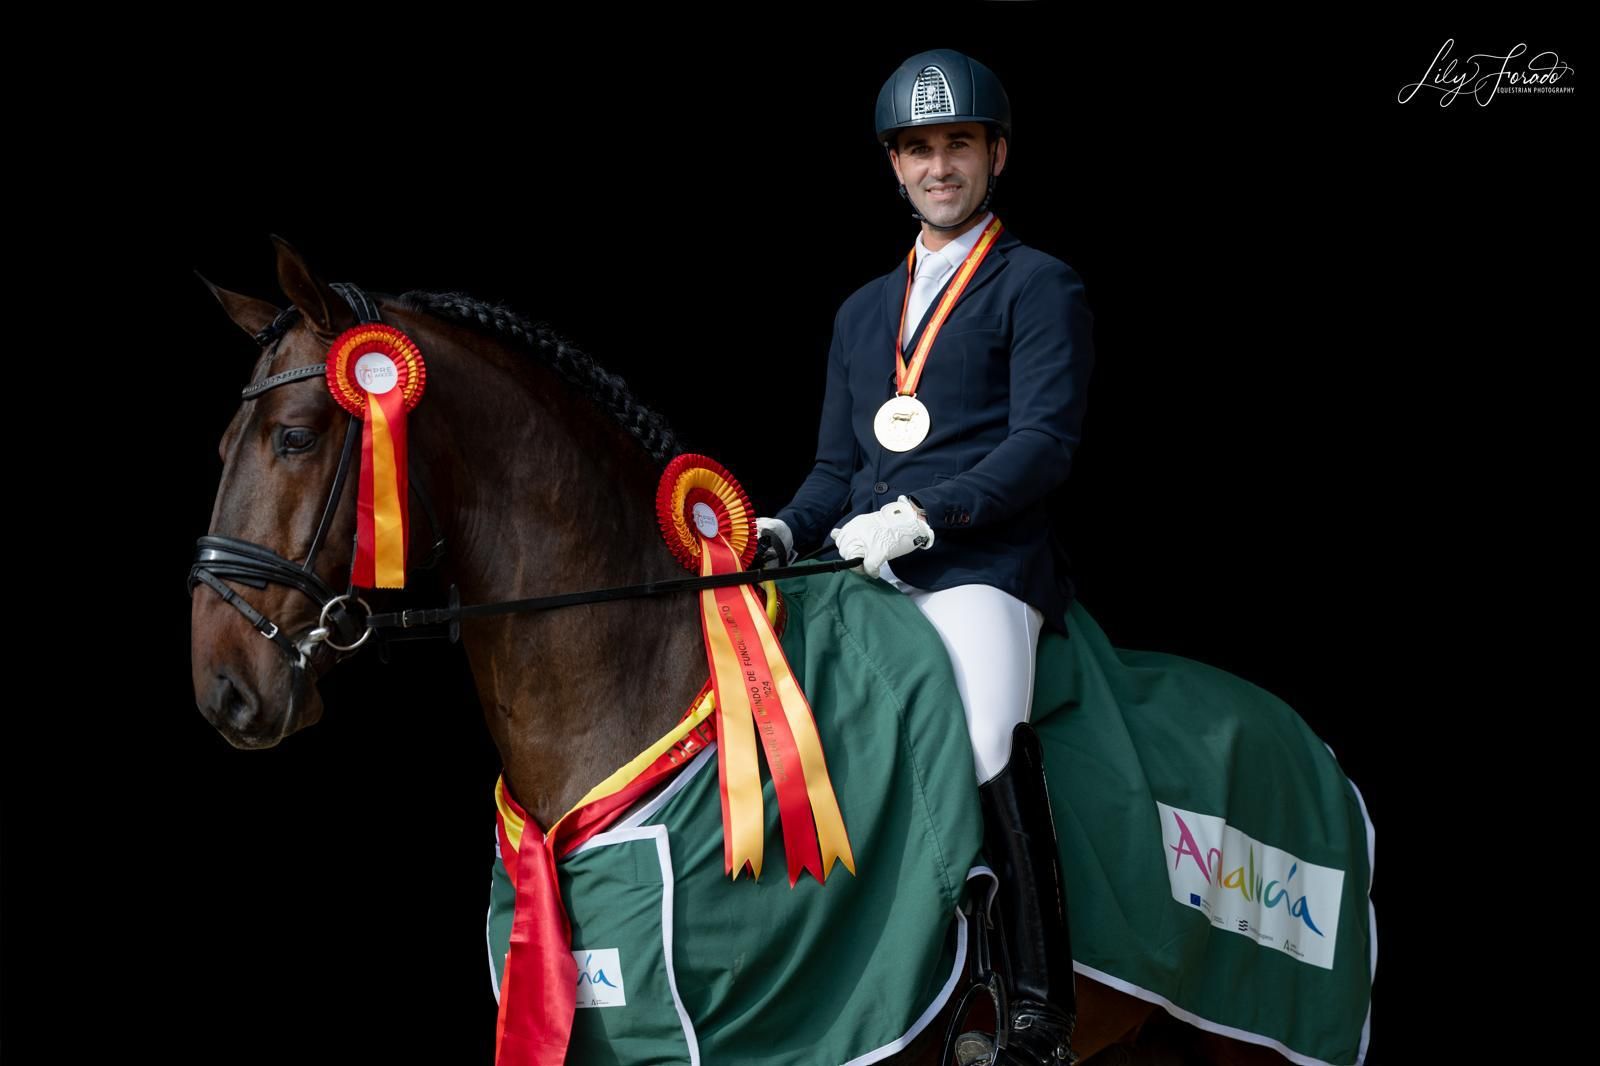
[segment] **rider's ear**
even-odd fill
[[[280,309],[265,301],[224,289],[212,283],[196,270],[195,275],[204,283],[234,323],[253,337],[274,320]]]
[[[330,341],[359,322],[348,303],[312,270],[301,255],[284,239],[274,234],[271,238],[277,247],[277,271],[280,288],[300,311],[305,322],[320,336]]]

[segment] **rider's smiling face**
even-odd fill
[[[916,127],[896,133],[898,148],[890,151],[891,164],[917,210],[932,223],[943,226],[954,225],[970,215],[986,194],[990,167],[997,176],[1004,167],[1007,147],[1004,137],[990,145],[984,128],[976,121]]]

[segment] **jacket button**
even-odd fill
[[[878,494],[885,494],[888,490],[887,482],[879,481],[873,485],[874,492]]]

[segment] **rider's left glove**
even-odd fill
[[[844,527],[833,529],[831,535],[843,559],[860,558],[865,574],[876,578],[883,563],[918,549],[932,547],[935,533],[925,520],[925,513],[902,494],[896,502],[888,504],[879,511],[860,515],[847,522]]]

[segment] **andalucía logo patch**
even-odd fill
[[[614,948],[574,949],[572,954],[577,967],[576,1008],[626,1007],[625,987],[618,949]]]
[[[1344,871],[1309,863],[1288,852],[1256,840],[1228,824],[1223,818],[1173,807],[1157,801],[1170,888],[1175,901],[1203,912],[1215,927],[1249,936],[1262,946],[1276,949],[1296,959],[1328,970],[1333,967]]]

